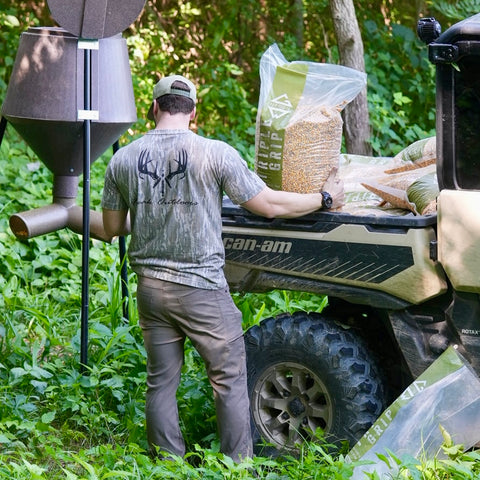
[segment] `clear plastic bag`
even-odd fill
[[[388,457],[390,451],[400,459],[404,454],[420,459],[427,459],[442,456],[441,447],[444,441],[441,426],[451,437],[453,442],[467,449],[476,444],[480,439],[480,380],[466,360],[454,348],[450,347],[390,405],[374,424],[351,450],[346,459],[354,461],[371,461],[371,465],[360,465],[355,467],[352,480],[362,480],[367,478],[365,474],[375,472],[382,478],[390,478],[391,470],[379,456]]]
[[[275,43],[263,55],[260,62],[260,75],[261,83],[258,112],[256,124],[256,172],[271,188],[306,193],[320,191],[333,168],[338,166],[342,137],[343,124],[340,113],[344,106],[356,97],[366,84],[366,74],[344,66],[302,61],[287,62]]]

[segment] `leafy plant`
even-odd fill
[[[365,54],[366,68],[368,75],[368,96],[370,118],[373,128],[372,147],[376,156],[391,156],[415,141],[435,134],[435,97],[434,66],[428,62],[426,55],[426,47],[420,43],[411,29],[395,24],[390,28],[378,25],[367,19],[365,26],[371,47]],[[404,74],[407,70],[410,75],[408,79]]]
[[[455,21],[460,21],[466,18],[474,15],[479,13],[479,6],[477,0],[461,0],[457,1],[453,4],[445,0],[439,0],[434,2],[430,2],[432,9],[440,13],[449,19]]]

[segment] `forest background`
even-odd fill
[[[135,136],[150,127],[144,120],[154,83],[163,75],[177,73],[186,75],[199,85],[199,105],[196,125],[200,133],[226,140],[238,146],[247,157],[251,158],[254,141],[255,114],[259,93],[259,61],[262,53],[275,41],[288,61],[305,60],[328,63],[340,63],[329,0],[241,0],[182,2],[167,0],[148,0],[140,17],[124,33],[129,47],[139,121],[128,133]],[[371,125],[371,144],[373,155],[391,156],[410,143],[431,134],[434,128],[434,67],[428,62],[426,46],[417,39],[416,24],[420,17],[436,16],[444,30],[450,25],[480,10],[479,0],[445,0],[433,1],[364,0],[353,2],[363,42],[365,70],[368,75],[368,107]],[[4,97],[20,36],[29,26],[54,25],[46,1],[18,1],[0,0],[0,99]]]
[[[145,356],[136,321],[135,298],[129,298],[129,319],[122,318],[118,252],[115,246],[93,241],[90,249],[91,275],[90,362],[88,376],[81,375],[78,368],[81,277],[81,237],[66,229],[20,243],[9,230],[8,219],[13,213],[42,206],[51,202],[51,174],[9,125],[0,150],[0,478],[18,479],[135,478],[250,478],[251,469],[230,464],[216,455],[215,417],[210,389],[196,351],[187,349],[179,402],[187,444],[194,457],[190,462],[157,465],[144,456],[145,440],[144,420]],[[153,86],[161,75],[183,73],[198,84],[199,106],[194,128],[201,134],[228,141],[253,165],[256,109],[259,95],[259,60],[264,51],[275,42],[288,60],[340,63],[329,0],[235,0],[178,2],[170,0],[147,0],[143,14],[123,33],[128,45],[139,119],[119,141],[126,144],[153,126],[145,120]],[[416,37],[417,19],[434,15],[444,28],[480,11],[479,0],[441,1],[362,0],[353,2],[363,41],[372,155],[389,157],[416,140],[435,134],[435,68],[428,62],[427,49]],[[45,0],[0,0],[0,104],[5,96],[21,33],[31,26],[53,25]],[[266,478],[348,478],[352,469],[340,459],[330,457],[320,446],[310,446],[300,459],[287,459],[281,464],[260,459],[254,468]],[[243,313],[245,328],[265,317],[294,309],[314,310],[324,305],[323,299],[300,293],[274,292],[267,295],[234,296]],[[92,208],[99,208],[103,176],[111,151],[92,164]],[[440,472],[441,464],[437,463],[435,476],[418,477],[418,465],[412,466],[412,478],[471,478],[475,476],[450,477]],[[133,293],[135,279],[130,273],[129,282]],[[466,462],[461,468],[471,473]]]

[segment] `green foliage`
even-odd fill
[[[291,2],[230,2],[226,8],[211,2],[183,3],[179,9],[178,2],[148,0],[141,16],[124,34],[129,48],[139,120],[120,142],[127,142],[153,126],[144,118],[150,105],[152,87],[159,77],[171,73],[180,73],[191,77],[199,86],[199,101],[196,127],[200,133],[225,140],[237,147],[249,163],[253,164],[256,109],[259,90],[258,59],[271,43],[277,42],[288,59],[338,63],[338,54],[327,0],[303,0],[303,44],[298,44],[299,34],[295,22],[290,21],[293,12]],[[355,5],[363,39],[368,80],[368,100],[372,131],[372,145],[375,155],[392,155],[413,141],[433,135],[435,127],[434,69],[427,59],[427,48],[416,39],[415,29],[418,17],[438,13],[445,29],[452,22],[478,12],[477,0],[422,2],[397,7],[382,0],[370,0]],[[9,2],[2,0],[0,12],[2,35],[0,42],[0,99],[7,85],[20,35],[29,25],[52,24],[45,3]]]
[[[378,454],[377,456],[380,462],[386,464],[391,473],[390,475],[392,479],[413,480],[448,480],[452,479],[461,480],[472,480],[477,479],[480,472],[480,452],[475,450],[466,453],[461,445],[455,445],[449,440],[445,439],[445,443],[441,447],[443,458],[439,458],[419,460],[408,455],[399,456],[390,451],[385,454]],[[375,472],[370,474],[366,474],[366,477],[374,480],[380,480],[380,476]]]
[[[0,458],[1,474],[19,475],[13,478],[45,478],[54,472],[60,478],[88,475],[104,475],[106,471],[90,459],[105,456],[98,464],[111,465],[106,459],[115,455],[112,451],[126,445],[135,449],[135,462],[141,462],[135,468],[158,470],[143,454],[146,449],[144,421],[145,355],[135,307],[135,278],[130,275],[129,321],[123,320],[117,246],[95,241],[90,246],[90,288],[89,366],[85,376],[79,370],[80,332],[79,320],[81,293],[81,239],[74,233],[63,230],[22,242],[15,239],[8,227],[8,217],[16,212],[47,204],[51,197],[51,176],[45,167],[38,163],[30,150],[9,127],[2,146],[0,203],[2,210],[3,231],[0,235],[2,246],[0,297],[2,312],[0,331]],[[194,452],[197,444],[201,456],[205,456],[212,465],[217,463],[201,450],[211,447],[218,450],[215,415],[212,394],[203,363],[195,350],[188,343],[178,398],[183,430],[189,450]],[[275,314],[282,308],[294,308],[309,300],[307,295],[301,293],[290,296],[286,293],[260,296],[254,302],[262,307],[263,316]],[[105,160],[101,159],[92,168],[91,182],[94,189],[101,188]],[[177,474],[180,469],[194,470],[182,463],[173,469]],[[211,467],[222,471],[229,467],[221,463]],[[93,194],[94,203],[98,203],[98,194]],[[121,473],[123,466],[121,461],[117,466]]]
[[[245,329],[257,324],[265,318],[277,315],[284,312],[292,313],[296,311],[315,312],[321,312],[328,302],[327,297],[319,295],[302,292],[282,291],[272,291],[267,295],[263,295],[248,293],[242,294],[234,293],[233,296],[236,305],[242,313],[243,317],[243,322]]]
[[[459,0],[454,3],[444,0],[430,1],[431,7],[434,11],[438,12],[446,17],[450,20],[457,22],[474,15],[480,12],[478,0]]]
[[[49,460],[42,464],[35,456],[27,452],[21,457],[14,455],[0,463],[0,478],[23,479],[105,479],[109,478],[124,479],[176,479],[180,478],[221,480],[225,478],[244,480],[258,478],[273,480],[286,480],[290,478],[299,478],[324,480],[337,479],[349,479],[353,466],[344,462],[343,458],[335,459],[328,451],[328,446],[313,445],[303,452],[300,459],[289,457],[276,461],[259,457],[236,464],[229,458],[219,453],[215,448],[203,449],[198,446],[187,456],[186,460],[174,457],[169,461],[156,462],[147,457],[136,444],[129,444],[125,446],[105,444],[89,448],[80,448],[78,452],[63,451],[59,445],[49,443],[44,450]]]
[[[369,47],[365,55],[366,69],[368,73],[368,97],[370,118],[373,128],[372,147],[376,156],[392,156],[415,141],[435,134],[435,86],[433,65],[428,61],[426,47],[420,43],[412,30],[396,23],[390,29],[386,25],[380,26],[368,19],[365,23]]]
[[[217,138],[232,143],[253,168],[255,136],[255,121],[256,109],[247,101],[247,94],[239,80],[243,73],[235,64],[224,64],[211,71],[211,75],[202,86],[199,95],[201,102],[199,121],[203,118],[202,126],[199,125],[198,133],[203,135]]]

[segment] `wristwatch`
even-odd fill
[[[332,206],[333,200],[331,196],[328,192],[323,191],[319,193],[321,193],[323,198],[322,199],[322,208],[326,209],[330,209]]]

